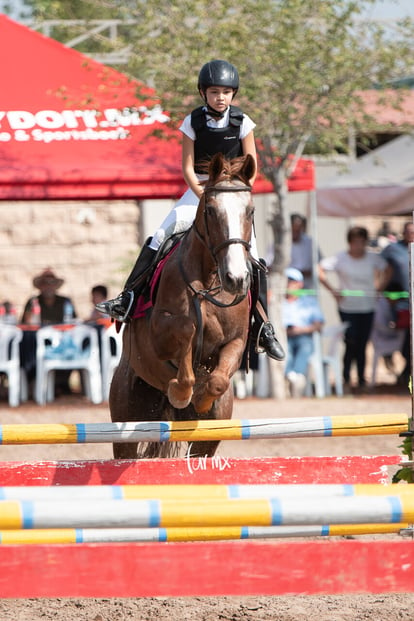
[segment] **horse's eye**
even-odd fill
[[[252,206],[247,209],[247,213],[246,214],[247,218],[252,219],[253,219],[254,213],[255,213],[255,209],[254,206]]]
[[[214,208],[212,204],[206,204],[205,207],[205,212],[206,216],[212,216],[214,213]]]

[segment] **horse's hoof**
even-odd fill
[[[190,403],[192,398],[192,389],[189,393],[188,397],[183,398],[182,391],[177,390],[178,383],[176,379],[170,381],[167,392],[167,396],[170,403],[173,407],[179,409],[183,409],[187,407]],[[177,393],[181,392],[181,394]]]
[[[206,414],[210,411],[213,406],[214,402],[214,400],[208,399],[209,400],[204,399],[200,399],[198,400],[194,400],[193,404],[195,412],[200,415]]]
[[[171,406],[177,409],[183,409],[187,407],[190,403],[191,402],[191,398],[186,400],[176,400],[167,395]]]

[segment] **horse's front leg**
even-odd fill
[[[172,406],[178,409],[183,409],[190,404],[193,394],[193,387],[195,383],[195,378],[192,366],[192,348],[195,331],[194,323],[187,317],[180,315],[175,315],[165,312],[153,313],[151,329],[153,337],[153,343],[157,356],[162,360],[167,360],[177,367],[177,376],[168,381],[167,396]]]
[[[178,370],[176,378],[171,379],[168,386],[167,396],[172,406],[178,409],[182,409],[186,407],[190,404],[193,394],[193,387],[195,383],[195,377],[192,365],[192,338],[187,344],[187,349],[183,351],[179,361]]]
[[[234,374],[239,368],[245,345],[243,339],[236,339],[223,346],[220,352],[217,366],[209,375],[206,381],[200,388],[199,392],[193,397],[193,404],[195,409],[198,414],[203,414],[209,411],[212,407],[215,400],[219,398],[228,390],[231,379]]]

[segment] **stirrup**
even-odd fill
[[[261,337],[262,331],[264,327],[266,322],[262,322],[258,331],[258,333],[255,342],[255,353],[259,354],[264,353],[265,353],[265,351],[264,347],[260,346],[259,342]]]
[[[132,308],[135,296],[133,291],[127,290],[123,292],[113,300],[111,300],[97,304],[95,307],[98,311],[105,314],[109,314],[111,318],[123,323],[129,321],[129,314]],[[127,305],[125,302],[128,296]]]

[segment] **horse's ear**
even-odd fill
[[[255,160],[251,154],[246,154],[244,162],[241,171],[245,179],[250,180],[254,175],[256,171],[256,164]]]
[[[224,157],[222,153],[218,151],[213,157],[210,162],[209,169],[209,175],[210,179],[217,179],[220,175],[223,169],[224,163]]]

